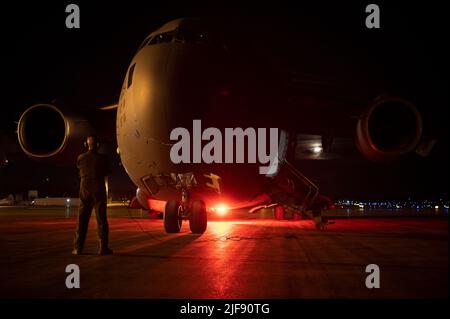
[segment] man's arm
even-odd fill
[[[77,159],[76,164],[78,171],[78,175],[81,179],[80,168],[80,164],[82,156],[82,154],[78,156]]]
[[[80,154],[77,158],[76,165],[78,169],[80,169],[81,161],[83,157],[84,153],[82,154]]]

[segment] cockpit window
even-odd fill
[[[167,32],[157,34],[147,38],[142,44],[139,50],[147,45],[149,46],[159,44],[165,43],[169,43],[173,41],[185,43],[190,44],[210,45],[220,47],[224,47],[223,40],[222,36],[217,32],[210,28],[208,28],[202,25],[192,24],[185,24],[177,27],[177,28]]]
[[[174,32],[172,31],[170,32],[162,33],[155,36],[148,42],[148,45],[151,45],[165,43],[171,42],[174,37]]]
[[[136,63],[134,63],[130,68],[128,73],[127,84],[127,88],[128,88],[132,85],[134,72],[135,67]]]
[[[209,44],[211,41],[210,36],[208,32],[199,30],[183,28],[184,29],[179,29],[177,35],[177,40],[187,42],[185,43],[202,44]]]

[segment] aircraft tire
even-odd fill
[[[192,204],[191,208],[189,224],[192,233],[204,233],[207,227],[207,214],[206,207],[204,202],[200,200],[195,200]]]
[[[179,205],[177,201],[173,200],[169,200],[166,204],[163,218],[164,220],[164,227],[166,232],[169,233],[179,233],[181,228],[182,223],[182,219],[180,218],[178,213]]]

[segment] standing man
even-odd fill
[[[105,183],[105,178],[110,172],[108,159],[105,155],[98,153],[99,142],[93,134],[87,137],[85,145],[87,146],[88,151],[80,155],[77,160],[77,166],[81,180],[80,185],[80,199],[81,203],[79,208],[78,217],[78,223],[75,235],[74,244],[74,248],[71,254],[78,255],[82,253],[87,233],[89,222],[93,207],[95,210],[97,223],[97,227],[99,243],[99,255],[110,255],[114,252],[108,247],[108,237],[109,229],[106,212],[107,204],[107,197]]]

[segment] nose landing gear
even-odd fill
[[[196,200],[189,204],[189,193],[187,189],[182,189],[182,198],[181,203],[174,200],[169,200],[166,204],[164,214],[164,228],[167,233],[176,233],[180,232],[183,220],[189,220],[190,229],[192,233],[204,233],[207,227],[207,212],[205,203],[201,200]]]

